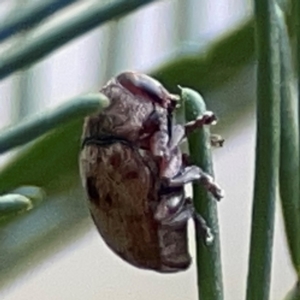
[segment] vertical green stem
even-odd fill
[[[212,245],[206,245],[203,236],[196,226],[197,269],[198,287],[199,299],[204,300],[223,300],[223,291],[222,274],[220,252],[220,245],[218,221],[216,202],[212,195],[199,184],[193,184],[193,197],[196,210],[206,221],[208,225],[212,230],[214,238]],[[192,163],[200,167],[206,172],[213,176],[213,172],[209,128],[205,127],[188,136],[188,141],[191,159]],[[185,87],[182,91],[182,98],[184,102],[186,121],[191,121],[195,119],[206,111],[206,106],[201,96],[196,92]]]
[[[279,151],[280,125],[280,95],[279,91],[280,75],[278,33],[278,28],[276,22],[275,5],[275,1],[269,0],[255,0],[255,16],[257,57],[258,61],[257,74],[257,129],[256,148],[255,179],[252,220],[251,238],[247,290],[247,300],[269,300],[273,238],[275,204],[278,180]]]
[[[300,146],[300,1],[298,0],[292,0],[292,6],[294,31],[296,35],[295,51],[296,53],[296,66],[297,82],[298,102],[298,142]],[[299,188],[298,193],[298,214],[300,214],[300,181],[298,187]],[[300,180],[300,164],[298,165],[299,169],[298,171],[299,177],[299,182]]]
[[[281,83],[280,87],[281,101],[281,122],[280,145],[280,166],[279,173],[281,201],[287,239],[292,262],[295,269],[299,277],[300,271],[300,231],[299,208],[299,148],[297,118],[297,99],[295,91],[294,76],[294,69],[292,63],[292,56],[289,37],[283,13],[278,6],[277,16],[280,34],[280,49],[281,71]]]
[[[299,106],[300,100],[300,51],[300,1],[298,0],[292,0],[292,4],[293,24],[293,32],[295,32],[296,46],[295,44],[296,62],[297,79],[298,95],[298,118],[300,118],[300,104]],[[299,121],[298,126],[300,126],[300,122]],[[300,137],[299,135],[299,139],[300,141]],[[300,134],[300,129],[299,132]]]

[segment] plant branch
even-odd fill
[[[300,120],[299,122],[300,114],[300,64],[300,1],[296,0],[291,1],[292,5],[292,9],[293,31],[295,34],[295,48],[296,68],[297,81],[298,99],[298,127],[300,127]],[[299,130],[298,128],[298,133],[300,134],[300,128]],[[299,142],[300,144],[300,136],[299,134]],[[300,190],[300,187],[300,183],[299,185]],[[299,195],[300,193],[299,189],[299,191]],[[299,173],[300,175],[300,170]]]
[[[203,233],[196,227],[197,263],[198,293],[201,300],[223,300],[223,291],[222,274],[220,252],[220,245],[218,221],[216,202],[212,195],[199,184],[193,184],[193,197],[196,210],[206,221],[208,225],[212,230],[214,238],[213,244],[208,246],[203,240]],[[212,159],[210,145],[210,133],[209,128],[204,127],[189,135],[188,139],[191,161],[213,177]],[[182,97],[185,109],[185,116],[187,122],[195,120],[199,116],[206,112],[206,106],[201,96],[196,92],[187,88],[182,88]]]
[[[0,222],[1,222],[7,218],[24,212],[29,210],[33,207],[32,203],[30,199],[20,194],[12,193],[13,194],[8,194],[1,196],[0,197]]]
[[[3,130],[0,134],[0,154],[5,152],[15,147],[28,143],[51,130],[56,128],[73,120],[83,118],[87,115],[102,109],[110,103],[104,95],[100,94],[92,94],[81,96],[69,101],[57,108],[51,111],[42,113],[35,116],[30,119],[26,120],[19,124],[10,128]]]
[[[23,68],[37,61],[53,51],[71,40],[100,25],[108,21],[126,14],[155,0],[123,0],[104,5],[101,1],[97,1],[83,10],[80,10],[76,15],[68,16],[63,20],[58,22],[50,28],[46,27],[43,31],[39,30],[38,34],[33,30],[26,35],[26,37],[19,47],[15,47],[5,52],[0,59],[0,79],[2,79],[19,69]]]
[[[4,22],[1,22],[0,27],[0,42],[1,42],[13,35],[25,29],[28,29],[39,23],[44,19],[67,6],[78,0],[52,0],[45,3],[37,3],[34,5],[25,6],[24,8],[19,10],[17,7],[18,11],[8,18],[6,18]]]
[[[280,37],[281,82],[280,86],[281,100],[281,120],[280,143],[280,166],[279,173],[281,201],[287,239],[293,265],[299,277],[300,273],[300,231],[299,208],[299,148],[297,116],[297,103],[296,88],[294,82],[294,72],[290,42],[285,22],[283,13],[278,6],[277,15]]]
[[[269,0],[264,1],[256,0],[255,5],[256,47],[258,60],[257,75],[257,126],[256,149],[255,175],[251,238],[247,288],[247,300],[265,300],[269,299],[274,225],[275,204],[278,180],[279,154],[280,110],[280,71],[279,54],[278,31],[275,9],[275,1]]]

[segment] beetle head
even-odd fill
[[[175,95],[169,93],[158,81],[144,74],[133,72],[127,71],[129,72],[124,72],[120,74],[116,77],[117,82],[119,82],[122,86],[135,95],[139,95],[143,96],[147,98],[154,103],[156,103],[165,108],[171,113],[175,109],[179,99],[179,97]]]

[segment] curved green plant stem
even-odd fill
[[[247,289],[247,300],[265,300],[269,299],[270,280],[273,240],[275,204],[278,180],[279,153],[280,109],[280,70],[279,57],[278,28],[276,22],[275,5],[275,1],[269,0],[265,1],[255,0],[256,43],[258,63],[257,74],[257,130],[256,147],[255,180],[252,219],[251,239],[248,276]]]
[[[220,246],[218,222],[216,203],[212,195],[199,184],[193,184],[193,196],[196,210],[205,219],[212,230],[214,237],[213,245],[205,245],[203,238],[203,234],[196,228],[197,262],[197,269],[198,287],[199,299],[204,300],[219,300],[223,299],[223,289],[220,250]],[[188,139],[191,161],[213,176],[213,171],[210,144],[210,133],[209,129],[205,127],[189,135]],[[182,88],[182,99],[184,104],[186,121],[191,121],[195,119],[206,111],[206,106],[201,96],[196,92],[187,88]]]
[[[300,231],[299,208],[299,148],[297,116],[297,101],[296,88],[294,84],[294,70],[292,62],[292,54],[287,30],[282,11],[278,6],[277,15],[279,28],[280,40],[281,79],[280,91],[281,97],[281,121],[280,144],[280,166],[279,170],[280,190],[282,209],[284,217],[285,227],[292,262],[299,278],[300,272]]]
[[[9,19],[5,19],[5,21],[0,23],[0,42],[1,42],[21,30],[27,29],[35,25],[56,12],[61,9],[77,1],[78,0],[52,0],[50,1],[46,1],[46,3],[40,2],[33,5],[27,5],[23,8],[19,10],[17,7],[18,12],[13,14]]]
[[[8,194],[1,196],[0,197],[0,221],[8,217],[22,213],[29,210],[33,207],[31,200],[23,195],[15,193],[11,193],[13,194]]]
[[[91,113],[106,107],[109,103],[108,99],[103,94],[97,93],[99,94],[91,94],[78,97],[49,112],[39,114],[11,128],[4,130],[0,135],[0,154],[13,148],[27,143],[37,138],[52,129],[76,119],[80,119]]]
[[[0,80],[19,69],[27,66],[40,59],[71,40],[100,25],[114,18],[117,18],[155,0],[123,0],[121,1],[115,1],[112,3],[104,6],[101,1],[96,1],[87,8],[78,12],[76,15],[68,16],[63,20],[58,22],[50,28],[45,28],[42,32],[39,30],[38,34],[32,30],[32,34],[28,34],[20,47],[14,48],[4,53],[0,59]]]

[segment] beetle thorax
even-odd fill
[[[127,90],[125,89],[117,82],[110,81],[101,91],[104,94],[110,99],[111,103],[104,111],[99,114],[93,116],[89,116],[86,120],[85,125],[86,130],[85,135],[97,137],[114,133],[114,135],[121,137],[130,142],[137,142],[141,135],[141,131],[144,127],[144,125],[154,111],[160,116],[162,120],[166,120],[167,111],[159,105],[150,101],[142,95],[137,96],[132,94]],[[153,127],[153,131],[157,130]]]

